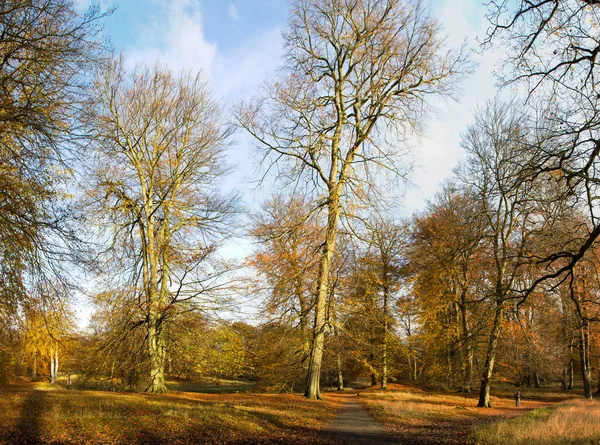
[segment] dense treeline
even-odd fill
[[[398,216],[393,189],[406,174],[406,141],[425,130],[426,112],[435,98],[451,97],[473,67],[465,51],[446,48],[439,27],[419,2],[395,0],[292,0],[282,69],[255,99],[223,111],[200,74],[173,72],[166,66],[126,68],[125,55],[114,56],[102,40],[102,15],[96,7],[80,17],[68,0],[7,0],[0,7],[0,382],[20,376],[119,390],[164,392],[169,379],[245,379],[268,391],[304,391],[307,398],[319,398],[322,386],[344,389],[350,382],[385,386],[396,379],[439,385],[465,392],[479,390],[479,407],[489,407],[493,380],[531,386],[554,383],[569,391],[581,380],[586,398],[592,398],[594,381],[600,371],[599,327],[600,313],[600,229],[597,213],[600,96],[595,85],[599,3],[585,0],[489,3],[490,29],[483,46],[506,45],[511,51],[500,74],[507,85],[519,84],[527,94],[507,100],[497,97],[476,110],[472,125],[461,133],[465,159],[417,214]],[[222,192],[230,168],[225,161],[234,131],[245,131],[254,141],[265,174],[278,188],[259,208],[244,215],[238,194]],[[220,255],[223,244],[236,235],[252,238],[255,247],[242,262],[225,261]],[[80,329],[73,314],[73,295],[87,291],[95,310],[88,328]],[[261,303],[257,321],[221,319],[232,306],[245,312],[247,296]]]

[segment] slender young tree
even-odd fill
[[[205,297],[224,284],[219,278],[223,272],[210,262],[219,241],[228,229],[228,221],[234,210],[235,197],[219,195],[218,188],[227,169],[223,156],[230,130],[223,124],[218,105],[211,99],[206,85],[200,76],[185,74],[175,76],[165,67],[157,66],[152,69],[139,66],[131,76],[124,71],[122,60],[114,60],[96,80],[96,101],[90,108],[89,125],[97,161],[93,168],[88,201],[95,217],[108,229],[107,250],[109,261],[119,261],[118,268],[113,269],[114,279],[128,285],[120,287],[137,305],[140,311],[141,324],[145,325],[150,369],[148,392],[157,393],[165,391],[164,370],[166,349],[165,331],[168,321],[184,302],[186,311],[196,309],[201,297]]]
[[[438,24],[428,16],[420,2],[406,3],[398,0],[294,0],[289,24],[284,33],[285,55],[280,79],[268,86],[262,99],[241,105],[237,120],[255,139],[267,162],[276,163],[284,176],[298,183],[301,179],[314,186],[314,204],[326,212],[326,227],[319,252],[319,269],[315,302],[316,320],[312,341],[305,395],[312,399],[320,398],[320,377],[325,335],[329,277],[340,217],[349,203],[355,202],[375,184],[371,170],[379,167],[398,174],[399,142],[387,143],[391,137],[398,139],[403,130],[418,128],[427,97],[434,95],[449,95],[452,91],[452,81],[467,69],[464,55],[445,50]]]
[[[425,213],[416,217],[413,223],[412,238],[408,253],[409,261],[408,269],[412,279],[412,292],[418,296],[418,302],[424,317],[422,328],[432,343],[438,346],[428,348],[432,352],[439,348],[445,349],[446,353],[456,351],[459,356],[459,365],[463,373],[461,388],[462,392],[470,392],[473,378],[474,355],[479,325],[477,311],[482,270],[486,267],[485,256],[481,245],[484,237],[484,227],[480,204],[476,197],[460,190],[456,184],[447,183],[442,190],[427,207]],[[452,379],[452,370],[446,370]],[[440,326],[442,319],[446,322]]]

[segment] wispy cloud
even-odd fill
[[[142,63],[151,64],[157,62],[167,63],[173,70],[203,71],[206,76],[210,78],[218,51],[217,45],[207,40],[203,32],[202,15],[198,3],[191,0],[160,0],[159,5],[161,11],[160,16],[141,30],[141,43],[127,50],[129,64]]]
[[[236,8],[235,4],[231,3],[228,7],[228,12],[229,16],[233,21],[237,22],[241,22],[241,21],[237,7]]]
[[[246,38],[237,45],[224,52],[217,45],[206,38],[203,28],[203,18],[198,0],[159,0],[160,12],[155,20],[141,28],[140,42],[135,47],[125,49],[130,69],[137,63],[144,63],[150,65],[157,62],[166,63],[173,70],[186,70],[194,72],[201,70],[210,82],[217,96],[232,102],[249,93],[275,70],[280,61],[281,48],[280,29],[267,29]]]

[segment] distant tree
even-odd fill
[[[406,228],[391,220],[380,217],[370,223],[367,232],[368,252],[372,273],[374,274],[376,290],[378,296],[380,312],[379,327],[381,331],[381,389],[387,389],[390,333],[393,317],[392,310],[395,306],[394,299],[400,287],[402,275],[402,269],[406,261]]]
[[[264,154],[265,162],[277,163],[282,177],[314,186],[315,195],[312,206],[325,210],[327,221],[318,255],[319,265],[315,303],[316,324],[313,332],[305,396],[312,399],[320,398],[320,379],[325,333],[330,270],[341,214],[361,198],[371,195],[376,184],[372,170],[380,168],[398,174],[399,137],[405,131],[419,127],[423,110],[428,97],[450,94],[457,75],[468,70],[463,54],[445,51],[438,24],[427,16],[420,2],[407,4],[397,0],[294,0],[289,25],[284,33],[285,62],[280,79],[267,87],[263,98],[240,106],[238,123],[251,134]]]
[[[281,195],[276,195],[264,204],[262,210],[253,215],[250,233],[257,244],[257,251],[247,259],[247,263],[259,273],[261,279],[258,285],[260,291],[266,292],[266,314],[270,317],[279,318],[282,325],[297,326],[300,330],[302,342],[298,361],[304,363],[310,351],[310,338],[318,262],[315,258],[321,233],[323,228],[312,213],[309,204],[305,198],[298,196],[285,197]]]
[[[479,202],[455,184],[448,183],[426,208],[425,212],[414,219],[410,246],[408,252],[409,263],[407,268],[411,277],[412,289],[421,313],[423,334],[429,338],[429,352],[444,348],[444,363],[452,365],[448,357],[459,356],[459,363],[462,373],[461,389],[465,392],[470,392],[473,378],[474,354],[481,322],[477,309],[481,287],[481,274],[487,261],[481,245],[484,237],[484,223]],[[451,384],[455,376],[454,369],[446,369]]]

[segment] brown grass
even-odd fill
[[[207,443],[216,444],[325,443],[318,434],[336,414],[339,403],[330,398],[316,402],[306,400],[300,395],[220,394],[173,393],[160,396],[58,389],[46,384],[22,384],[0,388],[0,443],[131,444],[162,444]]]
[[[556,402],[574,396],[551,390],[520,389],[524,396],[519,408],[515,407],[513,397],[515,387],[498,385],[494,389],[495,397],[491,397],[492,409],[477,408],[477,394],[466,395],[457,393],[425,391],[411,386],[399,385],[390,385],[388,391],[371,389],[361,393],[360,400],[373,416],[382,423],[404,444],[467,444],[476,442],[472,432],[491,424],[500,423],[550,405]],[[505,442],[485,442],[485,444],[493,444]],[[543,443],[545,442],[524,442],[513,443]]]
[[[548,408],[541,408],[520,417],[476,428],[473,435],[475,442],[481,445],[524,445],[534,444],[557,445],[572,445],[595,444],[600,443],[600,401],[573,400]]]

